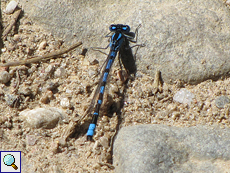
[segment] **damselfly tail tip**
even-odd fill
[[[87,136],[87,141],[92,141],[93,140],[92,136]]]

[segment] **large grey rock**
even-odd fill
[[[202,126],[185,128],[174,127],[170,127],[163,125],[141,125],[135,126],[125,127],[120,130],[114,144],[114,158],[115,172],[120,173],[120,172],[133,173],[161,173],[165,172],[170,173],[174,172],[181,173],[199,172],[200,173],[220,173],[229,171],[230,155],[230,129],[222,129],[215,127]]]
[[[109,25],[113,23],[122,23],[130,25],[133,31],[141,23],[142,27],[139,31],[139,43],[144,43],[147,45],[137,51],[137,69],[154,76],[155,70],[157,67],[161,72],[163,80],[170,83],[178,79],[190,83],[195,84],[207,79],[216,79],[224,75],[227,75],[230,70],[230,17],[229,9],[224,5],[222,0],[192,0],[188,1],[174,0],[167,0],[163,1],[157,0],[138,1],[134,0],[124,1],[85,1],[81,0],[77,1],[57,0],[37,1],[39,0],[19,0],[25,10],[35,20],[57,36],[64,39],[68,44],[81,40],[85,47],[104,47],[108,44],[107,40],[103,36],[107,34]],[[101,53],[100,55],[96,52],[90,51],[88,55],[90,60],[94,60],[95,56],[102,57],[101,64],[105,58]]]

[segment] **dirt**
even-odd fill
[[[164,83],[160,84],[158,90],[153,90],[155,79],[138,71],[135,78],[130,78],[127,83],[120,80],[121,72],[117,59],[110,73],[110,79],[107,85],[107,90],[102,108],[101,115],[99,118],[93,142],[86,141],[86,132],[91,119],[91,116],[86,116],[83,120],[79,121],[89,106],[99,79],[100,75],[97,75],[101,68],[102,62],[98,63],[97,60],[91,62],[87,60],[87,53],[85,54],[82,47],[75,48],[75,50],[49,60],[42,62],[12,67],[1,67],[0,71],[7,71],[10,75],[10,81],[4,84],[0,84],[0,147],[1,151],[22,151],[22,166],[24,172],[114,172],[114,168],[112,165],[112,148],[113,140],[121,127],[142,124],[162,124],[181,127],[190,126],[195,126],[199,124],[208,125],[216,124],[224,128],[230,127],[229,112],[230,104],[221,109],[217,108],[215,104],[215,100],[218,96],[225,95],[230,96],[230,78],[224,78],[217,81],[208,80],[197,85],[187,85],[177,81],[172,85]],[[64,41],[56,38],[33,21],[25,14],[20,16],[19,20],[7,36],[3,41],[4,45],[1,56],[1,63],[22,60],[56,51],[65,47]],[[38,129],[29,127],[19,114],[24,110],[37,108],[40,107],[54,107],[63,109],[67,116],[66,120],[55,127],[51,129],[39,128]],[[191,104],[181,104],[173,101],[173,95],[182,88],[185,88],[194,94],[195,98]],[[2,13],[2,24],[4,28],[10,23],[12,15]],[[71,127],[71,124],[75,124],[73,133],[68,137],[66,141],[61,141],[67,129]],[[2,9],[5,9],[6,5],[9,1],[1,1]]]

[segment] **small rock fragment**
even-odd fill
[[[58,67],[54,74],[56,78],[57,76],[59,78],[60,77],[64,77],[66,73],[66,72],[65,68],[61,67],[59,69]]]
[[[38,49],[40,51],[44,49],[45,49],[46,45],[47,47],[47,42],[46,41],[42,41],[39,46]]]
[[[20,39],[20,35],[16,34],[15,34],[13,38],[15,42],[16,41],[19,41]]]
[[[9,14],[13,13],[16,8],[18,4],[16,1],[12,1],[6,6],[5,13],[8,14]]]
[[[69,108],[70,108],[71,105],[69,99],[67,98],[62,98],[60,102],[60,106],[61,104],[62,108],[66,108],[64,109]]]
[[[93,169],[97,169],[96,170],[101,168],[100,164],[98,163],[94,163],[96,164],[92,165]]]
[[[32,94],[31,88],[28,86],[21,86],[18,91],[19,93],[23,95],[28,96]]]
[[[90,61],[86,59],[84,59],[82,63],[83,66],[89,66],[90,65]]]
[[[2,52],[6,52],[6,48],[2,48],[1,50]]]
[[[45,73],[49,73],[49,74],[53,73],[53,72],[55,69],[55,65],[51,64],[45,69]]]
[[[59,149],[59,142],[57,141],[55,141],[51,143],[51,148],[50,148],[53,153],[54,154],[58,153]]]
[[[105,148],[109,148],[109,139],[106,137],[104,136],[100,138],[100,144]]]
[[[222,109],[220,108],[224,108],[225,105],[229,103],[230,103],[230,99],[226,96],[220,96],[216,98],[215,100],[215,104],[218,108]]]
[[[175,94],[173,98],[174,101],[185,104],[191,104],[192,100],[193,102],[194,94],[187,90],[188,89],[183,88]]]
[[[11,77],[9,73],[6,71],[1,71],[0,74],[0,83],[6,84],[6,83],[10,81]]]
[[[32,135],[27,135],[26,137],[27,145],[32,146],[36,144],[37,138],[36,136]]]
[[[50,129],[55,127],[58,123],[58,122],[66,117],[65,113],[60,109],[52,107],[48,107],[50,108],[36,108],[32,110],[25,110],[20,113],[21,118],[25,120],[30,127],[35,128],[43,128]]]

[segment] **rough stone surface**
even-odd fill
[[[28,0],[20,0],[25,12],[30,14],[30,16],[47,29],[63,40],[70,44],[79,40],[81,40],[86,48],[93,47],[105,47],[108,43],[104,37],[108,32],[109,25],[113,23],[122,23],[130,25],[133,32],[139,24],[143,24],[139,31],[138,42],[147,44],[146,46],[138,50],[137,55],[137,69],[154,76],[155,70],[160,69],[163,80],[167,82],[175,82],[175,80],[179,80],[195,84],[207,79],[215,79],[228,74],[230,66],[230,32],[230,12],[221,0],[200,0],[182,1],[178,0],[158,1],[134,1],[136,0],[114,2],[106,1],[74,1],[52,0],[46,1]],[[102,56],[101,62],[106,58],[101,54],[91,51],[88,58],[92,60]]]
[[[141,125],[137,126],[133,126],[122,128],[119,132],[114,145],[114,162],[116,167],[115,172],[125,172],[129,173],[134,172],[142,173],[147,172],[176,172],[180,173],[185,172],[225,172],[229,171],[230,155],[230,129],[222,129],[214,127],[201,126],[185,128],[172,127],[161,125]]]

